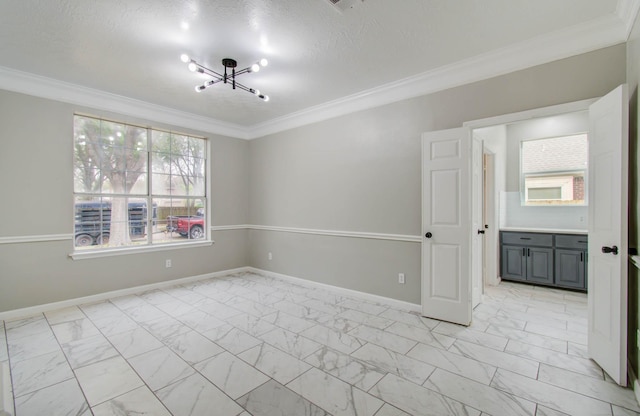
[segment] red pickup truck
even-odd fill
[[[196,216],[167,216],[167,231],[172,232],[176,232],[182,236],[192,239],[201,239],[205,237],[205,226],[204,209],[200,207],[196,212]]]

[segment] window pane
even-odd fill
[[[526,205],[582,205],[586,203],[586,189],[584,180],[588,167],[588,139],[586,134],[523,141],[521,147],[521,167],[523,200]]]

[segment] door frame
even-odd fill
[[[481,119],[471,120],[463,123],[463,127],[467,127],[471,130],[472,134],[474,129],[503,125],[519,122],[532,119],[548,117],[575,112],[588,111],[590,106],[600,98],[593,98],[584,100],[528,110],[520,112],[510,113],[498,116]],[[498,275],[500,268],[500,253],[496,247],[495,256],[489,257],[491,250],[485,250],[485,259],[488,272],[495,271],[497,276],[485,278],[485,282],[492,282],[499,283],[500,279]],[[487,237],[487,244],[498,245],[499,231],[501,226],[499,212],[500,194],[494,193],[492,202],[496,213],[495,217],[498,222],[494,225],[494,233],[489,233]]]

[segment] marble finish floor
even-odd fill
[[[474,311],[474,322],[469,328],[424,318],[410,312],[256,274],[244,273],[62,309],[18,320],[0,322],[0,361],[10,366],[16,416],[43,415],[119,415],[312,416],[532,415],[543,416],[576,415],[640,416],[640,409],[631,390],[617,387],[586,354],[586,294],[507,283],[487,288],[485,299]]]

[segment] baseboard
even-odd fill
[[[248,271],[305,286],[312,288],[317,288],[337,293],[343,295],[371,302],[386,304],[395,308],[412,312],[421,312],[421,305],[416,304],[382,296],[372,294],[355,290],[340,287],[312,281],[305,279],[282,274],[256,268],[250,267]]]
[[[176,285],[225,276],[230,274],[249,271],[250,267],[243,267],[232,269],[216,272],[193,276],[166,281],[123,289],[77,298],[19,309],[4,312],[0,312],[0,320],[10,320],[34,315],[40,313],[77,305],[102,301],[112,298],[122,296],[138,293],[150,290],[159,289]]]

